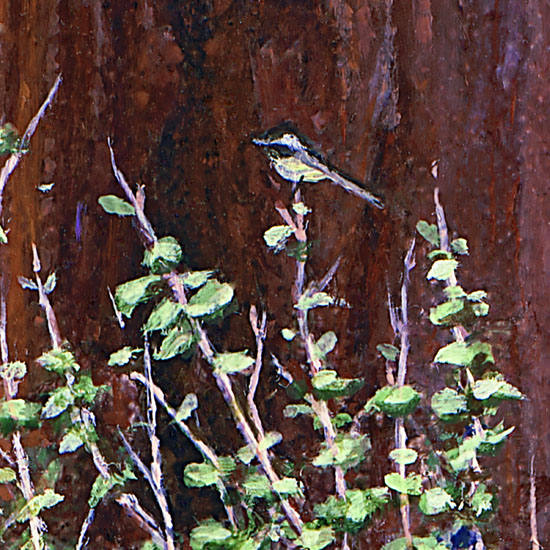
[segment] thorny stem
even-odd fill
[[[305,348],[312,377],[319,373],[322,368],[322,364],[315,351],[313,338],[309,331],[307,311],[298,309],[297,314],[298,325],[302,342]],[[310,403],[322,426],[326,444],[336,458],[338,451],[335,442],[336,434],[331,419],[330,411],[325,401],[317,400],[311,395]],[[283,204],[277,203],[275,208],[286,223],[293,228],[295,237],[300,244],[305,246],[307,242],[307,236],[303,215],[298,213],[292,216]],[[304,290],[305,282],[305,259],[299,258],[296,261],[296,275],[293,290],[293,298],[296,304],[305,293],[312,292],[317,289],[312,287],[311,290]],[[345,498],[346,490],[346,484],[343,470],[341,466],[335,466],[335,478],[336,492],[339,498]],[[340,262],[339,257],[321,283],[322,288],[326,287],[334,275]],[[294,203],[300,202],[301,196],[299,188],[294,196]]]

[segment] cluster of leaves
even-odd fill
[[[73,452],[85,445],[89,452],[98,440],[93,413],[87,409],[96,402],[99,392],[104,391],[104,387],[94,385],[89,372],[82,372],[72,352],[67,349],[57,348],[44,353],[36,362],[61,382],[56,388],[46,393],[40,402],[30,401],[22,398],[2,399],[0,403],[0,430],[5,438],[15,433],[26,433],[32,430],[41,429],[44,422],[50,422],[58,443],[41,451],[39,461],[43,467],[43,472],[37,486],[43,490],[27,501],[22,494],[7,504],[3,510],[4,515],[13,519],[2,524],[1,536],[12,524],[13,520],[19,523],[24,523],[39,516],[42,511],[52,507],[64,500],[64,496],[55,492],[55,485],[62,471],[59,455]],[[17,386],[27,373],[27,366],[24,362],[16,361],[4,364],[0,368],[0,376],[6,385],[17,391]],[[8,490],[14,494],[13,487],[21,487],[14,464],[0,469],[0,483],[8,484]],[[27,529],[19,541],[19,548],[35,548]],[[90,501],[94,499],[97,491],[93,491]]]
[[[27,152],[27,149],[22,145],[22,141],[18,134],[17,129],[10,123],[6,123],[0,127],[0,155],[3,155],[16,153]]]
[[[189,463],[184,470],[184,482],[189,487],[223,488],[220,493],[226,505],[238,509],[236,523],[230,527],[210,519],[201,523],[191,531],[190,542],[193,548],[217,548],[247,550],[268,548],[272,542],[291,539],[296,547],[312,550],[321,550],[335,541],[339,532],[357,533],[374,513],[385,505],[389,497],[388,488],[348,489],[343,499],[331,496],[315,507],[315,519],[304,523],[300,535],[292,528],[280,502],[290,499],[298,507],[303,505],[305,489],[294,465],[289,460],[277,459],[278,481],[270,480],[261,466],[256,461],[259,453],[273,453],[283,437],[277,432],[267,432],[261,438],[257,449],[248,443],[236,451],[235,456],[218,457],[215,462],[206,457],[203,463]],[[156,342],[153,359],[162,360],[191,354],[199,342],[201,325],[218,319],[232,311],[233,287],[214,278],[215,271],[176,272],[176,268],[182,258],[181,247],[173,237],[163,237],[145,251],[143,265],[149,270],[148,274],[118,286],[115,293],[115,303],[121,314],[129,318],[137,306],[153,300],[155,305],[142,326],[142,332]],[[318,415],[319,403],[351,396],[363,386],[363,380],[343,378],[329,365],[328,356],[337,345],[337,336],[330,330],[312,342],[311,354],[320,367],[307,384],[293,381],[288,389],[295,402],[284,409],[285,416],[309,415],[317,428],[323,430],[322,422]],[[349,414],[334,414],[324,405],[336,434],[332,445],[322,442],[318,455],[310,462],[317,468],[341,468],[344,472],[359,465],[364,459],[370,444],[366,436],[351,433],[349,428],[353,420]],[[209,360],[214,376],[249,375],[256,360],[247,350],[215,353]],[[265,232],[266,243],[276,251],[285,249],[289,256],[300,262],[306,262],[308,246],[305,242],[288,243],[294,230],[277,226]],[[298,315],[307,315],[312,309],[333,304],[335,299],[326,292],[309,289],[301,294],[294,307]],[[117,197],[109,196],[100,198],[100,203],[107,212],[123,215],[134,215],[134,207]],[[194,394],[187,394],[177,412],[176,421],[182,423],[189,422],[199,402]],[[127,347],[112,354],[109,363],[113,365],[124,365],[141,353],[142,349]],[[292,208],[297,215],[305,216],[311,211],[302,203],[295,203]],[[282,336],[291,342],[298,331],[286,327]]]
[[[417,499],[419,510],[426,516],[436,516],[443,522],[450,520],[454,527],[448,532],[434,532],[431,537],[413,539],[414,546],[420,550],[454,548],[459,548],[457,541],[465,536],[481,540],[477,526],[495,510],[495,491],[489,489],[491,475],[483,470],[479,460],[485,455],[495,455],[514,429],[494,420],[500,405],[506,401],[523,399],[521,392],[507,381],[495,368],[495,361],[490,344],[477,337],[476,324],[489,313],[486,291],[466,292],[457,282],[456,275],[460,256],[468,254],[467,242],[462,237],[451,242],[449,250],[441,250],[438,227],[421,220],[417,225],[417,230],[432,247],[427,259],[432,262],[425,278],[438,284],[442,290],[442,301],[430,308],[430,323],[454,336],[454,340],[438,350],[433,359],[449,384],[426,400],[411,386],[390,385],[380,389],[366,405],[367,412],[379,411],[390,417],[406,419],[420,404],[427,401],[435,420],[431,428],[435,441],[429,441],[421,454],[410,448],[394,450],[390,456],[396,463],[404,465],[417,464],[419,473],[412,473],[404,477],[398,473],[387,474],[384,481],[388,487],[400,494]],[[387,361],[393,362],[398,360],[400,349],[392,344],[383,344],[377,347]],[[407,547],[408,541],[404,536],[386,545],[384,550],[397,550]]]

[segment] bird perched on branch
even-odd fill
[[[260,136],[252,140],[254,144],[264,149],[273,167],[282,178],[295,184],[303,182],[310,183],[315,183],[326,179],[343,188],[347,191],[365,200],[380,209],[385,208],[382,200],[366,189],[360,184],[330,165],[319,152],[315,150],[308,139],[297,131],[291,123],[285,122],[267,131]]]

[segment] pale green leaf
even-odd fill
[[[216,280],[209,280],[196,294],[192,296],[185,308],[185,312],[191,317],[201,317],[214,314],[230,303],[234,295],[233,287],[227,283],[221,283]]]
[[[318,307],[322,307],[332,305],[334,302],[334,298],[328,294],[324,292],[317,292],[311,295],[302,295],[297,303],[294,307],[297,309],[304,311]]]
[[[427,280],[436,279],[442,281],[446,280],[454,274],[454,272],[458,265],[457,261],[453,259],[444,259],[442,260],[436,260],[433,264],[427,275]]]
[[[440,241],[438,230],[437,226],[434,224],[430,224],[424,220],[420,220],[416,225],[416,228],[422,237],[435,247],[439,247]]]
[[[391,451],[389,455],[390,459],[399,464],[403,465],[407,465],[412,464],[417,460],[418,454],[414,449],[404,448],[399,448]]]
[[[98,202],[105,212],[109,214],[115,214],[121,216],[135,215],[135,209],[132,205],[120,198],[114,195],[107,195],[99,197]]]
[[[247,355],[247,350],[244,351],[236,352],[221,353],[215,356],[214,361],[214,367],[222,373],[229,374],[237,373],[245,370],[255,363],[255,359]]]
[[[290,226],[286,225],[277,225],[272,227],[265,231],[263,237],[268,247],[273,248],[277,250],[281,249],[284,245],[287,239],[293,234],[294,230]]]
[[[111,354],[108,361],[108,366],[124,366],[131,360],[144,350],[141,348],[131,348],[130,346],[126,346],[112,353]]]

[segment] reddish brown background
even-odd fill
[[[11,357],[31,361],[47,346],[47,335],[34,297],[14,283],[16,275],[31,275],[30,242],[37,242],[46,270],[57,270],[60,282],[52,298],[63,332],[99,381],[112,380],[114,397],[104,408],[102,422],[114,426],[130,414],[135,393],[125,380],[106,371],[107,354],[122,344],[138,342],[134,325],[122,335],[113,320],[106,288],[140,273],[140,244],[128,221],[106,216],[97,205],[99,195],[118,192],[110,168],[105,139],[112,136],[119,166],[131,182],[147,184],[148,212],[159,234],[175,234],[185,246],[187,264],[194,268],[218,267],[224,278],[235,283],[242,312],[252,303],[263,303],[270,311],[272,349],[282,346],[275,333],[289,318],[288,290],[294,271],[289,260],[266,252],[260,235],[278,220],[273,201],[288,195],[269,184],[267,162],[250,143],[250,134],[289,118],[322,148],[336,165],[379,188],[390,206],[384,213],[373,212],[351,196],[325,182],[305,191],[306,202],[315,209],[309,234],[322,242],[314,250],[311,267],[320,276],[341,253],[344,259],[335,281],[336,292],[355,306],[338,312],[335,330],[340,338],[336,359],[339,370],[368,378],[367,394],[384,382],[384,366],[373,351],[377,343],[391,339],[386,306],[386,283],[397,291],[402,260],[418,218],[433,218],[431,162],[439,160],[438,184],[451,228],[468,238],[472,252],[460,271],[463,287],[487,289],[492,305],[489,330],[502,370],[529,398],[515,413],[516,432],[494,466],[502,491],[496,531],[500,549],[528,546],[527,471],[531,452],[536,457],[540,543],[550,545],[549,494],[550,441],[547,418],[550,385],[545,378],[550,353],[548,292],[549,196],[548,116],[550,7],[543,0],[410,0],[314,0],[106,1],[11,0],[0,4],[0,111],[22,131],[39,106],[58,73],[63,73],[63,85],[8,186],[3,224],[10,230],[10,244],[1,251],[2,272],[11,278],[8,307]],[[436,376],[429,364],[435,343],[428,350],[414,345],[410,378],[423,388]],[[91,549],[126,543],[124,529],[104,528],[100,512]],[[413,296],[412,320],[423,324],[429,295],[420,286]],[[236,319],[228,347],[251,343],[244,314]],[[168,376],[175,399],[198,383],[182,372]],[[192,525],[189,498],[181,495],[175,505],[186,529]],[[379,484],[388,467],[385,457],[373,464],[372,481]],[[380,542],[396,527],[390,523],[371,536]],[[52,193],[41,196],[35,186],[55,181]],[[119,511],[113,503],[105,519],[108,525]],[[77,213],[83,226],[79,239],[75,231]],[[83,507],[73,519],[77,525],[86,513]],[[187,450],[172,449],[174,462]],[[377,436],[391,438],[389,424]],[[333,316],[319,316],[318,329]],[[264,393],[273,380],[265,376]],[[212,425],[219,421],[212,407]]]

